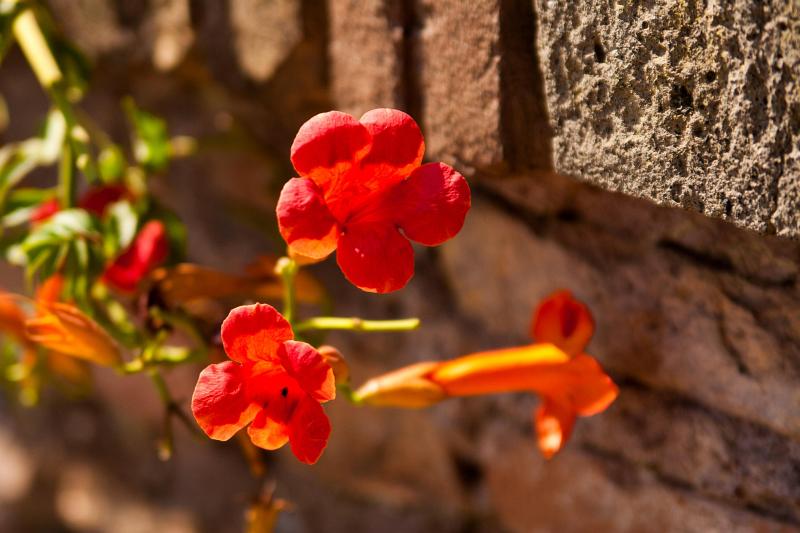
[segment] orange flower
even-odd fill
[[[590,416],[605,410],[618,395],[618,388],[591,356],[582,353],[594,330],[592,317],[585,305],[573,299],[569,291],[561,291],[545,299],[535,311],[532,330],[541,342],[525,346],[481,352],[448,361],[419,363],[370,380],[354,393],[356,401],[372,405],[404,407],[426,407],[446,398],[508,392],[534,392],[543,398],[534,419],[540,450],[549,459],[563,447],[570,434],[577,416]]]
[[[25,321],[25,331],[30,340],[53,351],[106,366],[111,366],[121,363],[121,358],[119,348],[112,338],[94,321],[73,305],[56,301],[60,293],[61,278],[54,276],[42,285],[37,296],[37,315]]]
[[[88,367],[85,361],[77,359],[69,354],[53,350],[48,350],[46,354],[47,365],[51,372],[64,378],[71,383],[81,385],[87,384],[91,380],[91,375]],[[38,288],[36,292],[36,301],[40,304],[50,303],[59,301],[63,292],[64,280],[60,274],[55,274],[44,281]]]
[[[11,294],[0,291],[0,332],[9,335],[16,342],[20,344],[25,344],[28,342],[25,332],[25,324],[26,316],[22,309],[17,305],[15,296]]]

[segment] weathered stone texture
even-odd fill
[[[254,80],[262,82],[270,78],[275,71],[302,39],[302,20],[300,16],[300,0],[237,0],[229,4],[231,25],[235,51],[241,70]]]
[[[366,2],[354,0],[329,0],[328,5],[330,21],[330,38],[329,53],[331,61],[331,92],[338,109],[358,116],[371,109],[379,107],[403,108],[405,103],[403,91],[403,16],[400,0],[371,0]]]
[[[755,230],[789,236],[800,236],[800,210],[798,148],[800,141],[800,6],[796,1],[738,2],[663,1],[645,2],[580,1],[567,3],[536,0],[539,54],[546,83],[547,103],[553,129],[554,169],[626,194],[645,197],[667,205],[678,205],[729,220]]]
[[[447,161],[470,174],[475,169],[490,170],[502,167],[504,160],[501,119],[500,94],[500,21],[498,0],[478,0],[471,2],[456,0],[424,0],[418,5],[416,16],[418,23],[413,39],[415,69],[419,68],[419,86],[422,90],[420,119],[425,129],[428,158]]]

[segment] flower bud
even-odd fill
[[[317,349],[320,354],[327,363],[329,364],[333,371],[335,378],[336,384],[343,384],[349,382],[350,374],[348,365],[340,351],[333,346],[323,345]]]
[[[56,302],[42,304],[40,313],[36,317],[28,319],[25,324],[28,337],[34,342],[47,348],[53,350],[102,365],[112,366],[121,362],[120,350],[114,340],[95,322],[77,308],[68,304]]]
[[[328,257],[316,258],[306,256],[297,252],[290,247],[287,247],[287,254],[297,265],[301,266],[313,264],[318,263],[326,259]]]
[[[393,407],[416,408],[428,407],[446,398],[446,394],[443,388],[428,378],[431,372],[438,367],[440,363],[430,362],[416,364],[369,380],[354,393],[354,399],[358,402],[374,406]]]

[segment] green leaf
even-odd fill
[[[106,217],[105,230],[105,238],[104,247],[106,256],[110,257],[116,255],[117,252],[128,247],[135,237],[139,220],[138,215],[131,204],[127,201],[121,201],[113,204],[108,208]]]
[[[102,237],[96,219],[83,209],[71,209],[58,212],[47,221],[33,228],[28,236],[21,243],[18,250],[9,251],[9,255],[18,263],[22,262],[27,268],[25,273],[29,280],[36,276],[44,279],[57,272],[63,272],[76,299],[86,296],[88,281],[79,279],[99,270],[105,265],[101,248]]]
[[[99,173],[101,178],[104,183],[115,183],[123,176],[127,163],[126,159],[121,149],[115,145],[111,145],[104,148],[100,153],[98,159]]]
[[[127,98],[122,102],[133,130],[133,145],[134,155],[137,161],[149,171],[160,171],[165,169],[169,163],[170,149],[168,132],[166,122],[161,118],[139,109],[131,98]]]
[[[15,185],[30,172],[37,167],[40,161],[40,151],[42,144],[40,139],[31,139],[17,143],[13,143],[0,148],[0,188],[9,189]]]
[[[41,137],[42,141],[39,151],[39,164],[44,165],[54,164],[58,159],[61,153],[66,134],[67,126],[66,120],[60,111],[53,109],[48,114],[44,127],[43,133]]]
[[[49,200],[55,196],[55,191],[51,189],[27,188],[19,188],[10,192],[3,207],[5,211],[0,222],[5,229],[27,223],[40,204]]]
[[[33,138],[17,143],[12,143],[0,148],[0,204],[4,201],[9,190],[16,185],[30,172],[38,166],[50,165],[56,162],[61,152],[66,134],[66,123],[60,112],[54,110],[49,113],[44,125],[41,136]]]

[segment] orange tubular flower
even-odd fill
[[[29,344],[25,331],[25,323],[26,317],[24,311],[18,306],[15,295],[0,291],[0,333],[8,335],[17,343],[23,345]]]
[[[419,363],[370,380],[355,392],[355,400],[371,405],[405,407],[426,407],[446,398],[507,392],[534,392],[543,398],[534,419],[540,450],[547,459],[562,449],[570,434],[577,416],[590,416],[605,410],[618,395],[618,388],[593,357],[582,353],[594,330],[592,317],[585,305],[575,300],[568,291],[561,291],[545,299],[536,310],[531,328],[539,343],[520,347],[480,352],[444,362]]]
[[[267,450],[276,450],[288,442],[296,458],[308,464],[313,464],[320,458],[332,428],[321,404],[335,398],[335,384],[333,371],[316,349],[306,343],[294,341],[291,325],[272,307],[264,303],[234,308],[222,324],[221,335],[224,348],[231,360],[207,366],[200,374],[192,399],[192,411],[200,427],[212,439],[227,440],[246,426],[253,444]]]
[[[47,350],[46,356],[47,364],[50,371],[64,378],[71,383],[81,385],[86,384],[90,381],[91,377],[87,362],[69,354],[53,350]],[[38,288],[36,292],[36,302],[42,305],[59,301],[63,290],[64,280],[61,275],[55,274],[44,281]]]
[[[73,305],[56,301],[60,293],[61,277],[54,276],[45,282],[40,289],[37,298],[38,313],[24,322],[27,336],[30,340],[57,353],[71,356],[105,366],[112,366],[121,363],[120,351],[114,340],[94,321]]]

